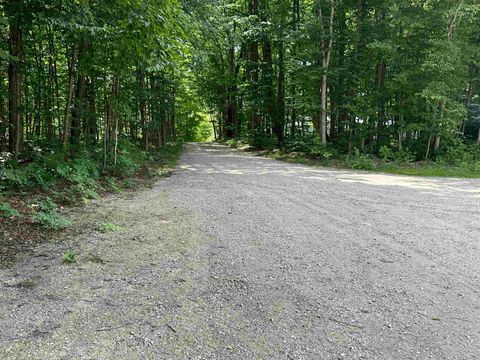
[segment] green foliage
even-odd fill
[[[63,255],[63,262],[66,264],[73,264],[77,262],[78,258],[77,253],[72,250],[67,250]]]
[[[315,138],[313,143],[309,148],[309,150],[308,155],[311,157],[316,159],[329,161],[330,160],[335,156],[334,152],[326,146],[321,144],[321,142],[320,138],[316,137]]]
[[[17,210],[13,208],[12,208],[10,204],[5,202],[0,204],[0,216],[3,217],[9,218],[14,217],[22,217],[21,213]]]
[[[45,190],[59,186],[69,187],[71,191],[81,196],[90,197],[96,197],[95,192],[97,185],[96,181],[99,177],[100,173],[100,168],[98,163],[93,160],[88,152],[84,151],[75,154],[73,158],[68,158],[68,151],[58,148],[53,149],[48,149],[46,154],[35,154],[30,163],[23,165],[14,165],[5,169],[0,187],[6,190],[17,189],[15,190],[37,188]]]
[[[104,223],[98,227],[98,230],[103,233],[115,232],[119,232],[122,231],[122,227],[118,225],[111,223]]]
[[[395,162],[396,163],[401,165],[402,164],[406,164],[411,163],[415,161],[415,156],[407,147],[403,149],[393,153],[393,158]]]
[[[122,184],[124,188],[129,189],[134,189],[136,185],[135,181],[134,181],[130,179],[125,179]]]
[[[469,167],[473,168],[477,166],[480,161],[480,152],[477,145],[471,145],[469,146],[461,142],[456,142],[455,146],[448,146],[443,154],[440,154],[437,158],[437,160],[440,164],[450,166]]]
[[[384,145],[380,147],[379,151],[379,155],[382,160],[385,161],[393,159],[393,152],[391,148],[388,146]]]
[[[41,202],[37,211],[33,217],[34,221],[35,221],[44,227],[54,230],[59,230],[67,227],[70,225],[70,221],[63,217],[58,213],[58,207],[51,199],[47,198],[47,199]]]
[[[352,156],[348,156],[347,159],[347,166],[353,169],[362,170],[375,170],[377,167],[373,158],[373,157],[367,154],[361,153],[358,148],[355,148],[354,155]]]

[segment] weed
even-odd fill
[[[78,259],[77,255],[74,251],[70,250],[67,250],[63,255],[63,262],[67,264],[71,264],[76,263]]]
[[[70,221],[63,217],[58,213],[58,209],[56,204],[49,198],[41,203],[37,212],[33,217],[34,221],[47,228],[54,230],[59,230],[67,227],[70,225]]]
[[[7,218],[16,217],[20,217],[22,216],[19,211],[11,207],[10,204],[5,202],[5,203],[0,204],[0,216],[3,217]]]
[[[127,189],[134,189],[136,185],[135,181],[134,181],[130,179],[125,179],[123,182],[123,187]]]
[[[121,227],[118,225],[111,223],[103,223],[98,229],[100,232],[105,233],[114,232],[118,232],[122,231],[122,227]]]

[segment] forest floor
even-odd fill
[[[480,340],[480,232],[479,215],[480,181],[407,177],[338,170],[315,168],[275,161],[215,144],[188,144],[177,169],[170,178],[162,180],[153,188],[115,195],[93,202],[84,209],[72,209],[69,217],[74,223],[71,234],[62,241],[42,244],[11,268],[0,270],[0,359],[446,359],[477,359]],[[61,260],[67,249],[79,254],[76,263],[68,265]],[[119,225],[106,227],[99,231],[99,224]]]

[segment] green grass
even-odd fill
[[[363,169],[371,172],[424,177],[440,177],[463,178],[480,178],[480,171],[474,169],[466,166],[449,166],[441,164],[421,162],[403,165],[398,164],[394,162],[385,163],[377,159],[375,169]],[[330,167],[340,169],[352,169],[352,167],[348,166],[348,162],[340,159],[320,160],[309,158],[301,154],[274,152],[268,152],[261,154],[269,158],[286,162],[300,164],[317,167]]]
[[[378,171],[392,174],[405,175],[411,176],[432,177],[440,177],[463,178],[480,178],[480,172],[470,168],[466,167],[452,167],[441,165],[421,165],[417,167],[407,167],[403,166],[393,167],[388,166],[380,167]]]

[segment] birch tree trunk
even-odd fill
[[[321,31],[321,35],[320,44],[322,56],[322,69],[321,92],[321,108],[319,126],[321,141],[323,145],[327,145],[327,88],[328,74],[331,57],[331,54],[333,46],[333,26],[335,11],[335,0],[329,0],[330,13],[328,25],[328,34],[326,34],[323,22],[322,0],[318,0],[318,16],[320,21]],[[328,43],[324,40],[327,35],[328,37]]]

